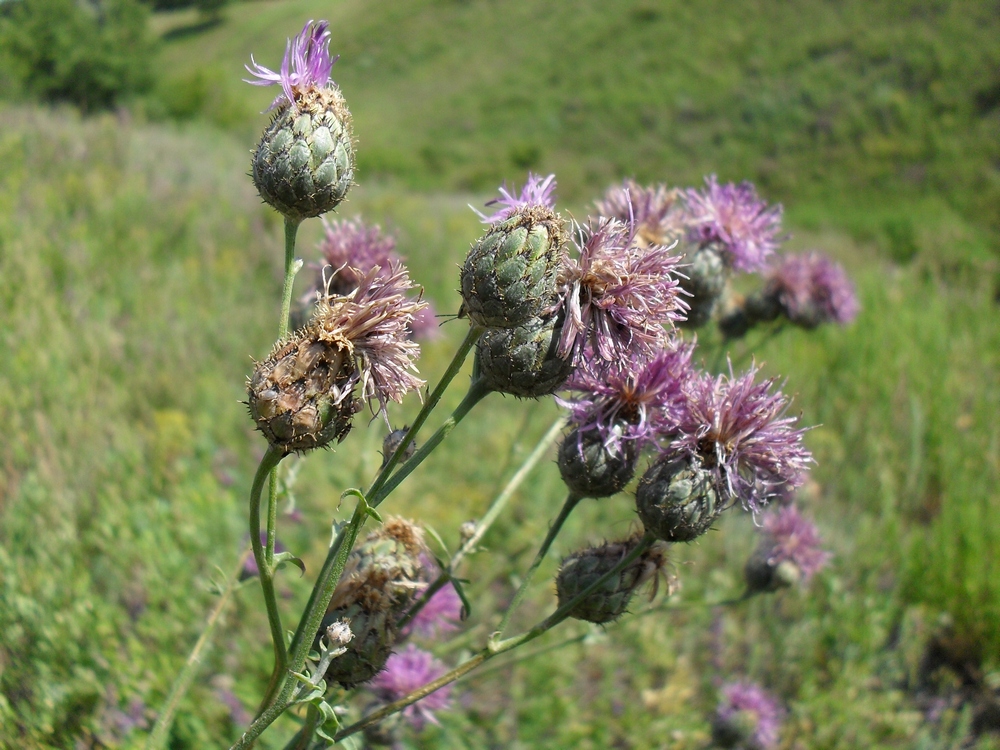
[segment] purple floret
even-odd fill
[[[401,263],[401,258],[395,251],[396,242],[393,237],[383,234],[381,227],[366,225],[360,218],[330,221],[321,216],[325,232],[319,246],[323,259],[323,268],[330,265],[333,274],[330,278],[330,290],[340,294],[347,294],[358,286],[362,278],[374,268],[388,269],[391,263]]]
[[[543,206],[550,209],[554,207],[555,174],[543,177],[529,172],[528,179],[519,194],[509,192],[506,187],[506,183],[498,189],[502,196],[486,203],[486,206],[501,206],[493,214],[487,215],[476,211],[483,222],[491,224],[503,221],[511,216],[519,209],[529,206]]]
[[[410,622],[406,629],[407,633],[412,632],[427,638],[436,638],[458,630],[463,606],[461,599],[453,586],[449,583],[436,591]],[[425,588],[420,590],[418,595],[423,593]]]
[[[756,367],[739,377],[703,375],[690,379],[685,404],[665,452],[676,458],[697,458],[705,467],[716,471],[719,491],[733,500],[739,499],[746,508],[755,512],[765,503],[775,487],[783,483],[799,487],[812,457],[802,443],[803,430],[793,428],[797,418],[783,417],[788,401],[781,392],[770,393],[774,378],[755,384]]]
[[[776,301],[792,323],[810,328],[825,322],[832,322],[845,325],[853,321],[858,314],[859,304],[854,287],[842,266],[819,252],[783,255],[769,272],[764,293]]]
[[[768,562],[773,568],[786,560],[795,564],[801,574],[801,579],[804,584],[829,562],[831,555],[821,548],[821,542],[817,528],[814,523],[802,516],[795,505],[788,505],[773,512],[769,512],[764,515],[762,523],[762,531],[766,538],[765,544],[770,546]]]
[[[603,199],[596,202],[596,208],[599,216],[617,219],[634,225],[636,243],[642,245],[656,245],[669,244],[683,235],[684,215],[679,206],[680,190],[668,188],[664,185],[642,186],[630,179],[605,191]]]
[[[582,432],[593,429],[600,431],[603,443],[612,454],[618,454],[622,441],[635,441],[638,450],[656,441],[659,436],[677,421],[682,404],[685,386],[692,373],[690,361],[694,345],[671,341],[670,345],[649,360],[635,355],[626,363],[609,363],[594,357],[584,357],[563,388],[571,394],[568,398],[557,398],[560,404],[570,410],[572,423]]]
[[[330,34],[327,21],[314,22],[310,20],[295,38],[287,41],[286,48],[280,71],[276,72],[260,65],[251,57],[251,65],[244,65],[248,72],[258,80],[245,79],[247,83],[260,86],[281,85],[284,95],[276,98],[268,110],[274,109],[286,102],[290,105],[296,106],[295,93],[304,91],[311,88],[323,88],[330,85],[332,66],[340,56],[330,58],[329,49]]]
[[[559,357],[577,357],[587,348],[606,361],[631,361],[634,354],[652,358],[667,342],[667,327],[684,318],[687,309],[675,273],[680,260],[669,247],[658,245],[641,248],[633,244],[634,232],[629,225],[612,218],[602,218],[594,227],[579,229],[574,240],[579,252],[579,259],[568,259],[560,271],[560,288],[566,314],[558,349]]]
[[[758,685],[747,682],[725,684],[722,688],[723,698],[716,711],[717,721],[721,723],[735,723],[739,713],[747,713],[752,720],[754,728],[745,746],[760,750],[770,750],[777,746],[779,732],[784,712],[776,699]]]
[[[376,675],[369,684],[372,691],[385,703],[390,703],[406,696],[415,690],[440,677],[447,672],[448,668],[431,654],[410,643],[405,650],[390,656],[383,671]],[[402,710],[401,714],[419,731],[428,723],[439,724],[433,712],[447,709],[450,705],[451,685],[446,685]]]
[[[706,179],[706,187],[701,191],[690,189],[686,193],[690,240],[702,245],[719,244],[724,248],[727,263],[739,272],[754,272],[763,269],[768,258],[778,246],[782,212],[781,204],[770,207],[759,197],[752,183],[745,181],[738,185],[731,183],[719,185],[714,174]]]

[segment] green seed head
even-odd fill
[[[670,542],[684,542],[693,540],[707,531],[723,510],[715,486],[713,475],[695,459],[668,460],[664,458],[653,464],[640,479],[636,496],[638,514],[646,530],[662,540]]]
[[[621,440],[617,452],[613,453],[605,446],[601,430],[591,429],[581,432],[576,428],[564,438],[559,450],[558,465],[562,478],[570,490],[581,497],[599,498],[612,496],[623,490],[633,476],[638,458],[635,442],[630,440]]]
[[[288,219],[298,220],[318,216],[335,208],[345,197],[354,180],[355,168],[355,155],[350,114],[339,89],[331,84],[322,88],[314,87],[297,97],[296,106],[282,105],[277,111],[253,154],[252,175],[254,183],[263,199]]]
[[[710,320],[725,289],[729,274],[723,256],[714,245],[707,245],[697,249],[686,258],[687,265],[680,270],[688,277],[679,279],[681,288],[691,296],[684,298],[690,307],[686,320],[681,325],[690,328],[699,328]]]
[[[572,358],[560,358],[557,353],[562,326],[562,316],[550,316],[544,319],[536,318],[523,325],[512,328],[491,328],[486,330],[477,345],[477,362],[480,373],[491,390],[524,398],[535,398],[551,394],[563,384],[573,371]]]
[[[594,623],[606,623],[618,618],[626,611],[629,602],[637,589],[660,572],[666,561],[665,554],[661,548],[654,546],[598,587],[573,608],[570,617]],[[623,541],[608,543],[572,554],[564,560],[556,580],[559,606],[565,605],[593,584],[629,554],[641,540],[641,535]]]
[[[550,209],[541,205],[529,205],[518,209],[507,219],[491,226],[487,233],[475,243],[465,261],[460,276],[464,311],[475,324],[491,328],[511,328],[526,324],[532,319],[542,317],[555,304],[557,271],[565,238],[562,220]]]

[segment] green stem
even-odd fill
[[[551,545],[572,511],[580,501],[583,498],[570,491],[557,517],[553,522],[532,563],[525,575],[515,595],[506,610],[495,635],[502,636],[507,628],[514,613],[520,604],[535,573],[540,566]]]
[[[278,338],[279,342],[288,334],[292,294],[294,279],[301,265],[296,263],[295,256],[295,248],[297,231],[301,220],[285,219],[284,226],[285,242],[284,277]]]
[[[202,652],[209,643],[222,614],[238,585],[240,575],[251,553],[249,546],[243,553],[227,579],[218,601],[210,613],[205,626],[182,669],[175,680],[168,695],[165,706],[158,717],[146,744],[146,750],[159,750],[163,747],[181,700],[189,688],[201,664],[200,660]]]
[[[322,715],[318,709],[311,704],[308,709],[306,720],[304,725],[285,746],[284,750],[308,750],[311,741],[314,735],[316,730],[320,725],[322,721]]]
[[[414,703],[446,685],[457,680],[491,658],[516,648],[540,636],[566,619],[574,608],[595,590],[630,564],[648,549],[657,540],[648,533],[632,551],[610,570],[536,626],[522,634],[503,641],[492,641],[482,650],[446,674],[414,691],[401,699],[387,705],[340,731],[334,737],[335,741],[339,741],[372,725]]]

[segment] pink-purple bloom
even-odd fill
[[[811,329],[821,323],[832,322],[844,325],[853,321],[859,310],[859,305],[854,287],[842,266],[817,251],[800,254],[789,254],[781,256],[768,272],[764,295],[774,299],[792,323]]]
[[[686,196],[690,240],[702,244],[719,244],[724,249],[726,262],[737,271],[752,272],[763,269],[768,258],[778,246],[782,214],[782,205],[770,206],[759,198],[752,183],[745,181],[738,185],[731,183],[719,185],[714,174],[706,178],[706,186],[702,191],[687,189]]]
[[[260,86],[280,85],[284,93],[276,98],[269,109],[274,109],[286,102],[291,106],[296,106],[296,92],[300,93],[312,88],[324,88],[330,85],[332,67],[339,57],[330,58],[329,47],[330,34],[327,21],[317,22],[310,20],[296,37],[287,41],[285,54],[278,73],[260,65],[251,57],[251,65],[244,65],[248,72],[258,80],[245,79],[247,83]]]
[[[340,345],[354,358],[356,366],[351,378],[341,386],[340,398],[333,403],[339,403],[353,392],[355,385],[360,385],[363,398],[377,402],[383,413],[388,399],[399,403],[408,391],[419,389],[425,383],[416,376],[414,361],[419,354],[419,345],[411,340],[409,333],[414,317],[425,305],[419,298],[405,268],[397,263],[391,263],[387,269],[375,268],[364,275],[356,289],[347,296],[325,295],[319,299],[312,325],[322,332],[323,339]]]
[[[330,221],[321,216],[325,232],[319,246],[324,268],[329,265],[333,270],[329,280],[330,290],[340,294],[347,294],[358,286],[362,278],[374,268],[388,269],[392,263],[400,263],[402,258],[395,252],[396,240],[391,236],[384,234],[378,225],[369,226],[360,219]]]
[[[649,359],[636,356],[625,362],[610,363],[595,357],[584,357],[563,388],[572,395],[556,400],[571,412],[571,422],[582,432],[594,429],[599,431],[604,444],[612,454],[618,454],[622,441],[635,441],[638,450],[656,441],[661,434],[678,420],[687,380],[692,377],[691,360],[693,345],[672,340],[668,346]]]
[[[390,656],[383,671],[374,677],[369,684],[370,689],[385,703],[390,703],[403,697],[446,673],[449,669],[431,654],[419,648],[413,644],[409,644],[405,650]],[[402,710],[401,714],[419,731],[428,723],[440,724],[433,712],[447,709],[450,705],[451,685],[446,685]]]
[[[672,438],[665,452],[675,457],[696,458],[707,468],[716,472],[719,492],[733,500],[739,499],[746,508],[755,512],[765,503],[775,487],[783,483],[798,487],[812,458],[802,442],[803,430],[792,427],[798,419],[783,416],[789,400],[779,391],[771,393],[774,378],[755,384],[756,367],[739,377],[703,374],[690,379],[681,415],[668,437]]]
[[[539,205],[550,209],[554,207],[555,174],[543,177],[529,172],[528,178],[520,193],[507,191],[506,183],[498,189],[502,197],[486,202],[486,206],[500,206],[493,214],[487,215],[477,210],[476,212],[484,223],[492,224],[506,220],[521,208],[534,205]]]
[[[415,633],[426,638],[437,638],[458,630],[463,606],[461,599],[453,586],[449,583],[435,592],[409,623],[406,628],[407,633]]]
[[[578,229],[574,240],[579,252],[579,259],[568,259],[560,270],[561,294],[566,313],[557,353],[561,358],[578,357],[587,348],[606,361],[630,361],[634,353],[651,358],[667,343],[667,327],[684,318],[687,309],[675,273],[681,258],[671,253],[672,247],[657,245],[641,248],[635,244],[633,227],[614,218],[602,218],[592,227]]]
[[[821,541],[816,525],[801,514],[795,505],[789,505],[774,511],[765,513],[762,521],[763,545],[769,548],[768,557],[768,564],[775,567],[786,561],[792,562],[798,569],[803,583],[807,583],[815,573],[822,569],[829,562],[831,555],[821,548]]]
[[[634,224],[636,243],[643,246],[669,244],[682,234],[684,216],[679,207],[679,189],[669,189],[666,185],[640,186],[635,180],[627,179],[619,186],[615,186],[607,190],[602,200],[597,201],[595,206],[599,215]]]
[[[756,684],[748,682],[726,683],[722,688],[722,700],[717,708],[713,723],[715,727],[715,734],[733,738],[741,734],[748,735],[733,744],[725,743],[729,747],[740,747],[746,750],[771,750],[778,745],[778,736],[784,713],[778,701],[765,690]]]

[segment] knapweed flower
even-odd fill
[[[776,699],[758,685],[747,682],[725,684],[722,688],[722,699],[712,719],[712,736],[716,746],[724,748],[739,748],[743,750],[771,750],[777,746],[783,711]]]
[[[350,428],[352,416],[366,399],[383,413],[388,400],[400,402],[405,394],[424,385],[415,374],[414,360],[419,355],[419,345],[410,340],[407,329],[424,303],[410,296],[415,290],[404,267],[395,265],[386,273],[374,268],[361,281],[357,289],[345,296],[327,295],[318,300],[316,313],[306,326],[275,345],[270,357],[257,365],[248,385],[250,411],[257,425],[272,445],[291,451],[308,450],[344,437]]]
[[[461,315],[467,315],[474,324],[486,328],[515,328],[545,315],[551,315],[556,305],[557,270],[563,257],[564,231],[562,219],[554,212],[552,204],[553,176],[542,179],[533,174],[518,197],[501,188],[502,197],[495,202],[504,206],[491,216],[479,215],[489,226],[486,232],[471,248],[461,269],[460,290],[463,300]]]
[[[564,386],[569,395],[557,398],[557,402],[570,411],[570,422],[582,432],[598,430],[604,444],[613,452],[617,451],[623,441],[634,441],[639,450],[655,441],[678,421],[683,404],[686,382],[694,375],[690,365],[694,345],[671,339],[667,346],[649,359],[634,354],[627,361],[610,363],[595,357],[584,357]]]
[[[461,619],[463,604],[454,587],[450,583],[437,590],[412,619],[403,631],[407,634],[415,633],[425,638],[437,638],[458,630]],[[417,592],[417,597],[421,596],[427,587],[425,586]]]
[[[737,185],[730,183],[720,186],[713,174],[705,179],[706,187],[701,191],[690,189],[686,192],[686,207],[689,225],[689,239],[701,245],[714,244],[723,246],[726,263],[739,272],[753,272],[763,269],[766,261],[778,246],[778,233],[781,228],[782,206],[778,205],[770,207],[759,197],[752,183],[745,181]]]
[[[670,245],[684,234],[684,213],[680,208],[678,189],[670,189],[665,185],[641,186],[631,178],[619,185],[608,189],[602,199],[596,202],[595,207],[599,216],[617,219],[622,222],[635,224],[635,243],[643,247],[653,245]]]
[[[260,86],[281,85],[283,92],[273,103],[269,109],[273,110],[285,105],[299,108],[298,97],[312,89],[323,89],[333,84],[330,77],[334,63],[339,59],[339,55],[331,58],[329,51],[330,32],[326,21],[315,22],[310,19],[296,38],[287,40],[285,53],[280,70],[276,72],[260,65],[251,57],[252,66],[245,65],[246,70],[257,80],[245,79],[248,84]]]
[[[667,246],[638,247],[634,243],[634,228],[616,219],[603,217],[592,227],[578,230],[574,241],[579,251],[579,259],[568,259],[560,270],[560,288],[566,315],[559,347],[559,356],[578,358],[586,347],[606,361],[630,361],[634,353],[651,357],[666,343],[667,333],[665,327],[684,318],[687,306],[682,297],[675,274],[680,260]]]
[[[761,526],[762,538],[758,547],[749,559],[745,568],[746,581],[751,591],[768,591],[791,585],[797,582],[806,583],[829,562],[830,554],[821,548],[821,542],[817,528],[814,523],[802,516],[795,505],[788,505],[775,511],[770,511],[764,514]]]
[[[410,326],[410,334],[413,339],[417,341],[431,341],[441,337],[440,323],[437,318],[437,314],[434,307],[430,301],[424,300],[424,306],[415,314]]]
[[[283,92],[271,104],[274,116],[254,153],[252,164],[252,177],[261,197],[289,220],[296,221],[320,215],[332,209],[342,201],[353,182],[355,159],[350,113],[338,88],[329,77],[336,58],[330,58],[328,22],[309,21],[295,39],[288,41],[280,71],[276,72],[257,64],[251,56],[252,66],[245,66],[255,80],[246,81],[256,86],[280,85]]]
[[[487,207],[500,206],[494,213],[487,215],[473,208],[484,223],[492,224],[504,221],[509,218],[520,209],[532,206],[541,206],[550,209],[554,209],[554,191],[556,186],[555,175],[551,174],[545,177],[529,173],[527,181],[519,193],[507,191],[506,183],[498,189],[502,196],[486,203]]]
[[[782,483],[797,486],[802,483],[805,471],[813,458],[802,443],[803,430],[792,427],[798,419],[783,416],[789,400],[780,392],[771,393],[774,378],[755,384],[756,368],[752,368],[740,377],[704,374],[689,381],[684,405],[665,452],[668,459],[691,458],[713,473],[719,495],[732,501],[738,499],[746,508],[756,512],[766,502],[772,487]]]
[[[853,321],[860,309],[854,287],[842,266],[820,253],[784,254],[768,272],[762,296],[774,302],[785,316],[794,324],[810,329],[827,322],[845,325]]]
[[[390,703],[404,697],[445,674],[449,669],[431,654],[419,648],[413,644],[409,644],[406,649],[389,657],[384,670],[373,678],[369,686],[374,693],[385,703]],[[440,724],[433,712],[449,709],[451,686],[446,685],[403,709],[401,713],[418,732],[428,723]]]
[[[403,261],[395,251],[396,242],[394,238],[383,233],[379,226],[368,226],[361,219],[329,221],[323,216],[324,235],[318,247],[322,258],[322,264],[318,269],[321,281],[316,288],[321,289],[328,283],[330,292],[345,295],[357,288],[363,277],[376,267],[389,271],[390,266],[399,264]],[[328,275],[323,279],[324,268]]]

